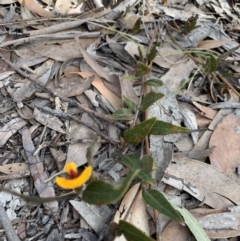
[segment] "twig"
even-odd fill
[[[6,59],[0,53],[0,58],[12,68],[17,72],[26,78],[30,80],[35,83],[46,91],[54,96],[58,97],[63,101],[68,103],[73,106],[75,106],[86,112],[91,115],[95,116],[118,127],[122,129],[126,129],[126,127],[124,124],[114,121],[106,116],[102,114],[92,110],[76,101],[60,95],[53,90],[41,84],[36,80],[32,77],[27,74],[19,68],[16,66],[10,61]]]
[[[5,232],[8,239],[8,241],[20,241],[20,240],[13,227],[5,211],[5,210],[1,204],[0,206],[0,221],[3,227]]]
[[[58,117],[63,118],[69,120],[73,120],[78,123],[86,126],[90,129],[94,131],[103,138],[109,142],[114,145],[118,145],[119,143],[119,142],[112,139],[98,130],[96,129],[91,125],[73,116],[72,115],[57,111],[57,110],[50,109],[49,107],[37,106],[37,108],[43,111]]]
[[[58,32],[66,30],[75,28],[93,19],[91,18],[87,18],[87,19],[71,21],[69,22],[65,22],[53,25],[42,29],[28,32],[31,35],[29,36],[33,36],[45,34],[49,34]]]
[[[75,30],[74,32],[66,34],[62,33],[52,34],[48,34],[33,36],[23,38],[9,41],[5,42],[0,45],[0,49],[1,48],[13,45],[16,46],[23,44],[30,43],[28,42],[36,41],[44,39],[69,39],[74,38],[74,35],[76,35],[76,33],[79,38],[91,38],[98,37],[100,34],[100,32],[95,32],[91,33],[87,32],[77,33]]]
[[[50,197],[45,197],[32,196],[21,194],[11,189],[3,187],[4,186],[0,185],[0,191],[9,193],[13,195],[21,198],[27,202],[29,203],[40,204],[52,202],[59,201],[67,200],[75,197],[79,195],[80,193],[80,192],[76,190],[74,191],[69,192],[69,193],[58,196]],[[1,218],[0,216],[0,220],[1,222]]]
[[[219,102],[221,103],[217,103],[209,105],[208,107],[214,109],[224,109],[222,108],[229,109],[240,109],[240,103],[238,102]]]

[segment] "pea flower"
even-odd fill
[[[74,162],[70,162],[65,165],[65,170],[69,176],[69,178],[59,177],[56,178],[56,182],[58,186],[64,189],[75,189],[79,188],[90,179],[93,170],[92,166],[90,166],[86,167],[84,171],[80,174],[78,172],[76,164]]]

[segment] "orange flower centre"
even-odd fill
[[[57,177],[56,180],[57,185],[65,189],[75,189],[79,188],[90,179],[91,175],[92,175],[93,167],[91,166],[86,167],[80,175],[78,172],[77,167],[75,163],[74,162],[70,162],[65,165],[65,169],[69,176],[69,178],[61,177]]]
[[[78,177],[79,175],[79,173],[75,170],[71,169],[69,173],[70,179],[74,179]]]

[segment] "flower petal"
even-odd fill
[[[57,185],[64,189],[73,189],[80,188],[83,184],[89,180],[92,174],[92,170],[93,170],[92,166],[88,166],[78,177],[73,179],[69,179],[61,177],[57,177],[56,180]]]
[[[72,162],[68,162],[70,163],[66,163],[64,168],[66,172],[70,175],[72,171],[77,172],[77,167],[76,163]]]

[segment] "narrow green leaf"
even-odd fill
[[[193,30],[200,27],[201,26],[195,25],[197,24],[198,16],[199,15],[194,15],[196,16],[192,16],[185,22],[184,29],[184,33],[187,34],[188,34]]]
[[[142,169],[147,171],[152,172],[155,165],[155,163],[153,162],[155,162],[154,158],[150,155],[146,155],[142,157],[141,160],[142,165]]]
[[[128,241],[153,241],[155,240],[150,237],[148,237],[145,233],[138,229],[134,226],[126,221],[120,220],[118,225],[121,231],[125,237]]]
[[[139,61],[138,60],[137,65],[138,69],[136,73],[136,76],[139,77],[140,77],[146,74],[150,71],[150,68],[146,65]]]
[[[100,180],[96,180],[90,183],[87,187],[83,192],[83,196],[82,197],[84,201],[90,204],[94,204],[98,205],[114,203],[122,198],[128,189],[132,182],[134,178],[138,175],[139,171],[140,170],[134,170],[136,171],[130,173],[121,184],[117,186]]]
[[[179,213],[171,202],[166,198],[164,194],[156,190],[144,190],[142,194],[144,199],[148,205],[149,204],[152,207],[160,212],[165,215],[178,222],[182,222],[183,220],[182,216]]]
[[[134,113],[136,113],[137,109],[137,105],[132,101],[126,97],[124,95],[124,100],[129,109]]]
[[[160,44],[158,41],[156,44],[154,44],[150,51],[148,55],[148,63],[150,64],[151,61],[156,57],[158,53],[157,48],[158,46],[159,48]]]
[[[144,59],[141,47],[139,46],[138,45],[139,58],[140,62],[144,62]]]
[[[137,34],[141,29],[141,18],[139,17],[135,23],[133,27],[132,32],[133,34]]]
[[[164,83],[159,79],[150,79],[145,82],[144,83],[149,86],[153,86],[158,87],[163,86]]]
[[[123,109],[120,109],[115,112],[111,115],[108,115],[108,117],[114,120],[124,120],[128,121],[133,120],[134,117],[130,109],[125,108],[121,108]]]
[[[133,82],[137,80],[136,76],[134,75],[128,75],[128,74],[124,76],[123,79],[125,80],[132,81]]]
[[[130,167],[132,171],[140,169],[139,170],[141,171],[138,173],[138,177],[144,181],[151,184],[154,184],[154,180],[151,175],[152,167],[153,163],[153,159],[152,159],[145,157],[144,159],[140,159],[139,156],[132,154],[128,154],[130,155],[126,155],[122,156],[121,161],[123,163],[128,167]]]
[[[187,134],[191,133],[192,130],[189,129],[184,127],[174,125],[163,121],[157,120],[151,130],[149,134],[156,135],[168,135],[172,134],[183,133]]]
[[[209,55],[211,56],[207,59],[207,62],[204,66],[204,67],[208,73],[210,73],[216,71],[218,66],[218,61],[213,55]]]
[[[189,228],[195,237],[197,241],[210,241],[210,239],[207,235],[203,228],[200,225],[193,215],[186,209],[184,208],[178,208],[179,213],[180,212],[184,219],[186,224]]]
[[[142,122],[134,127],[130,129],[125,131],[123,136],[126,142],[136,145],[142,141],[149,133],[154,125],[156,121],[156,117],[153,117],[147,120]]]
[[[148,108],[150,106],[158,100],[164,97],[164,94],[161,93],[151,92],[146,95],[144,97],[140,106],[140,110],[142,111],[146,111]]]

